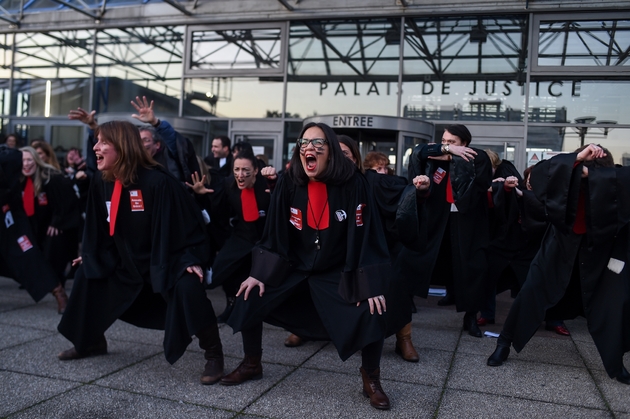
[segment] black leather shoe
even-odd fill
[[[437,303],[438,306],[446,306],[453,305],[455,304],[455,300],[451,293],[447,293],[447,295],[440,299]]]
[[[482,337],[482,333],[477,324],[476,314],[472,314],[472,315],[467,313],[464,317],[463,322],[463,329],[468,332],[471,336],[480,338]]]
[[[489,357],[487,361],[487,365],[493,367],[497,366],[501,366],[508,357],[510,350],[511,342],[508,340],[500,336],[497,342],[497,346],[493,354]]]
[[[630,385],[630,374],[626,369],[623,365],[620,373],[615,377],[617,381],[618,381],[624,384]]]

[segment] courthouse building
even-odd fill
[[[476,147],[493,149],[521,169],[557,152],[570,151],[584,143],[597,142],[611,150],[618,164],[630,162],[630,1],[499,0],[160,0],[0,0],[0,129],[3,136],[15,131],[29,141],[43,138],[61,153],[71,147],[85,147],[86,130],[81,124],[67,119],[68,110],[79,107],[97,112],[101,121],[129,116],[134,110],[129,102],[138,95],[155,100],[156,113],[194,141],[199,154],[206,156],[213,136],[228,135],[234,141],[248,141],[277,167],[286,162],[304,120],[324,121],[359,141],[363,152],[378,150],[387,153],[398,174],[405,174],[405,161],[414,143],[440,140],[444,127],[455,122],[469,125]]]

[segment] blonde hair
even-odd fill
[[[44,152],[48,158],[48,163],[56,169],[60,171],[61,167],[59,163],[53,148],[50,144],[45,141],[41,140],[36,140],[31,143],[31,147],[35,149],[35,150],[40,149]]]
[[[492,150],[488,149],[483,150],[485,151],[489,158],[490,158],[493,169],[495,169],[501,164],[501,160],[498,154]]]
[[[35,197],[42,191],[43,186],[47,184],[52,176],[55,175],[61,174],[61,172],[51,165],[44,162],[39,156],[37,152],[34,148],[29,146],[25,146],[18,149],[23,152],[28,152],[33,157],[36,167],[34,174],[32,176]],[[23,174],[21,178],[24,178]]]

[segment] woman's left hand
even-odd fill
[[[199,277],[201,283],[202,282],[203,284],[204,277],[202,268],[198,265],[194,265],[187,268],[187,272],[192,273],[193,273]]]
[[[52,237],[55,236],[59,235],[62,232],[53,226],[49,226],[47,230],[47,235]]]
[[[368,302],[370,309],[370,313],[374,315],[374,309],[375,307],[379,315],[381,315],[386,312],[386,301],[384,295],[379,295],[381,296],[371,297],[373,298],[368,298]],[[358,301],[357,306],[358,306],[362,303]]]

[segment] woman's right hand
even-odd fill
[[[262,297],[265,291],[265,284],[250,276],[244,281],[242,283],[236,295],[236,297],[240,296],[244,291],[244,300],[248,299],[250,291],[257,286],[258,286],[260,290],[259,292],[259,296]]]
[[[214,192],[214,190],[206,188],[205,184],[206,180],[206,176],[204,175],[200,178],[198,172],[194,172],[191,176],[193,184],[186,182],[186,185],[191,188],[192,188],[195,193],[200,195]]]

